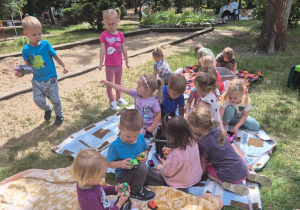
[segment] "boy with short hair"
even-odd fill
[[[200,44],[198,44],[195,48],[195,52],[198,58],[198,65],[202,66],[201,65],[201,61],[200,63],[201,58],[208,55],[213,57],[214,59],[215,57],[215,56],[211,49],[207,48],[206,48]]]
[[[218,54],[215,59],[216,63],[216,67],[225,67],[229,69],[230,70],[236,71],[237,67],[237,63],[235,58],[233,49],[229,47],[226,47],[223,51],[223,52]]]
[[[116,168],[115,173],[117,179],[119,183],[127,182],[130,185],[131,191],[130,197],[144,201],[150,200],[155,197],[155,193],[142,187],[146,185],[157,186],[165,185],[165,181],[161,176],[146,165],[146,162],[148,157],[149,147],[145,141],[143,135],[139,133],[143,124],[143,119],[140,113],[135,109],[124,109],[121,113],[119,128],[120,130],[120,136],[113,142],[111,144],[108,150],[107,159],[110,163],[109,164],[109,168]],[[139,165],[135,168],[131,168],[132,164],[129,161],[138,157],[142,152],[146,155],[139,160]]]
[[[163,102],[160,104],[161,108],[161,113],[162,117],[167,114],[172,115],[170,116],[175,116],[175,112],[179,104],[179,114],[180,116],[184,116],[184,107],[185,105],[183,93],[185,92],[186,88],[186,81],[185,77],[181,74],[176,74],[176,73],[171,75],[168,85],[163,87]]]
[[[59,90],[58,85],[57,74],[53,58],[63,67],[63,73],[67,73],[68,69],[61,58],[52,47],[47,40],[41,40],[42,34],[42,28],[41,24],[38,19],[32,16],[28,16],[23,19],[22,23],[24,36],[25,36],[29,39],[29,43],[23,47],[22,52],[22,56],[27,66],[31,66],[33,69],[33,76],[32,83],[33,99],[36,105],[45,111],[44,118],[46,121],[50,121],[52,109],[54,109],[56,115],[56,119],[54,124],[58,125],[62,124],[64,119],[63,112],[59,95]],[[23,77],[22,73],[18,71],[14,74],[18,77]],[[50,100],[53,105],[53,108],[49,104],[46,100],[46,96]]]

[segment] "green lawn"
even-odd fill
[[[233,37],[227,37],[205,46],[217,53],[222,51],[225,47],[230,46],[236,49],[236,56],[238,63],[238,69],[247,70],[253,73],[261,69],[265,80],[261,83],[255,83],[249,93],[252,100],[252,108],[249,114],[261,124],[261,128],[277,141],[277,145],[270,159],[264,168],[258,172],[271,178],[273,184],[269,187],[260,187],[263,209],[281,210],[286,209],[299,209],[300,205],[300,131],[300,113],[299,90],[286,88],[286,84],[290,69],[294,65],[299,63],[300,42],[299,38],[300,26],[288,30],[287,36],[288,52],[278,52],[272,55],[265,55],[257,54],[252,51],[256,43],[261,22],[254,20],[250,21],[234,21],[220,27],[225,29],[242,31],[240,35]],[[44,123],[39,125],[29,119],[22,121],[25,127],[31,127],[32,131],[24,134],[17,138],[13,137],[17,131],[12,129],[8,131],[1,130],[1,135],[10,135],[6,159],[1,161],[0,172],[0,181],[14,174],[27,169],[34,168],[50,169],[69,166],[72,162],[72,158],[49,152],[49,147],[55,145],[75,132],[114,113],[109,108],[103,97],[106,93],[104,88],[96,80],[84,90],[76,90],[62,99],[64,105],[70,107],[69,111],[70,118],[65,121],[65,129],[57,129],[52,126]],[[138,77],[144,73],[153,71],[153,62],[149,62],[137,67],[125,71],[122,80],[126,86],[134,88]],[[194,64],[196,60],[193,48],[186,52],[173,55],[166,58],[172,70],[189,65]],[[127,95],[123,97],[132,103],[133,99]],[[34,143],[27,143],[27,138],[32,138]],[[90,96],[85,95],[85,92],[91,92]],[[223,209],[235,209],[229,207]]]

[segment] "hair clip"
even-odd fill
[[[249,93],[247,92],[249,91],[245,90],[245,94]]]
[[[211,122],[214,123],[214,118],[211,118]]]
[[[236,89],[239,90],[239,85],[237,85]]]
[[[168,118],[168,120],[171,120],[173,117],[169,115]]]
[[[147,82],[147,80],[143,75],[142,78],[144,82],[148,88],[150,90],[149,86]]]

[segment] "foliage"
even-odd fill
[[[74,24],[78,24],[80,22],[81,6],[78,4],[73,4],[72,7],[64,9],[63,10],[64,17],[62,22],[61,23],[62,26],[66,26]]]
[[[28,43],[28,38],[24,36],[22,36],[14,40],[14,41],[17,45],[18,46],[22,47],[23,46]]]
[[[300,1],[298,0],[293,0],[291,8],[290,17],[289,15],[288,24],[291,25],[297,25],[297,22],[300,21]],[[258,21],[259,20],[263,20],[265,17],[266,12],[267,8],[267,1],[264,1],[256,0],[256,10],[255,12],[257,16]]]
[[[18,13],[19,9],[25,5],[27,1],[25,0],[1,0],[0,3],[0,19],[4,19],[9,18],[10,20],[10,14],[16,15]]]

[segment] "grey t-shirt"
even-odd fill
[[[213,57],[214,59],[215,57],[215,56],[213,52],[208,48],[202,48],[200,49],[199,49],[197,53],[199,59],[200,58],[201,58],[208,55]]]

